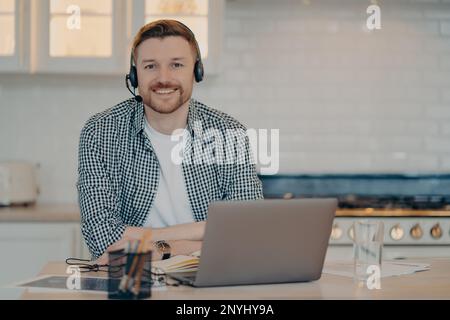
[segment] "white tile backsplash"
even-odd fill
[[[343,1],[321,0],[312,1],[288,0],[230,0],[226,2],[224,42],[220,74],[208,75],[203,83],[196,85],[194,96],[209,105],[231,114],[251,128],[280,128],[280,171],[284,173],[307,173],[448,172],[450,168],[450,0],[413,0],[379,1],[382,12],[382,29],[372,32],[365,31],[366,7],[370,1],[348,0]],[[89,116],[114,105],[130,96],[123,85],[123,76],[0,75],[0,160],[23,159],[40,164],[39,175],[41,189],[40,202],[76,202],[77,155],[79,132]]]

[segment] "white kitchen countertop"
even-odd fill
[[[23,206],[0,207],[0,222],[80,222],[80,212],[78,204],[33,204],[35,205]]]
[[[80,222],[80,210],[78,204],[49,204],[37,204],[26,206],[22,206],[0,207],[0,222]],[[432,216],[436,217],[443,216],[450,216],[450,211],[416,210],[374,209],[368,208],[370,209],[341,209],[336,211],[336,217],[385,217],[394,216],[398,217],[402,216],[409,217],[423,217]]]

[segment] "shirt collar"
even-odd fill
[[[196,101],[194,99],[190,99],[189,104],[188,116],[187,123],[187,128],[191,136],[193,136],[195,132],[202,129],[200,119],[196,105]],[[135,104],[135,108],[136,110],[134,118],[134,134],[136,135],[141,132],[144,128],[145,123],[144,120],[145,115],[144,110],[144,106],[143,102],[137,102],[133,101]]]
[[[134,135],[136,135],[141,132],[144,128],[144,106],[143,102],[137,102],[133,99],[132,103],[134,103],[134,107],[136,111],[135,110],[134,117]]]

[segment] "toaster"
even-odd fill
[[[29,204],[36,202],[38,194],[38,189],[36,177],[36,168],[33,164],[23,161],[11,161],[7,162],[0,162],[0,206],[20,205]]]

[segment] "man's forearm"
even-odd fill
[[[205,220],[200,222],[190,223],[184,224],[180,224],[164,228],[158,228],[152,229],[152,241],[163,240],[203,240],[204,233],[205,227]]]
[[[205,226],[205,221],[199,222],[185,224],[181,224],[169,227],[156,229],[152,229],[152,236],[151,241],[154,242],[160,240],[165,240],[174,245],[174,255],[179,254],[187,254],[200,249],[203,238]],[[121,239],[108,247],[107,251],[111,251],[123,249],[129,241],[138,240],[142,239],[144,233],[148,228],[128,226],[125,230]],[[107,259],[106,252],[97,261],[97,263],[106,263]]]
[[[202,241],[203,239],[205,227],[205,221],[192,223],[180,224],[163,228],[151,228],[151,241],[166,240],[166,241],[173,240],[181,240]],[[143,236],[144,232],[149,228],[128,226],[123,233],[122,237],[119,241],[112,245],[114,248],[117,245],[122,245],[128,241],[136,240],[140,240]]]

